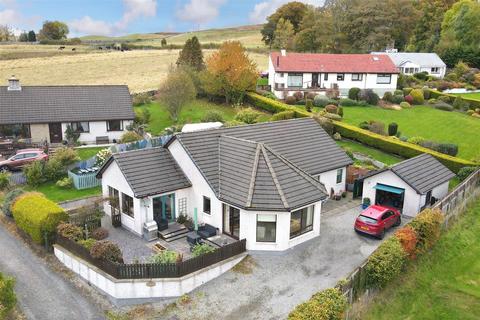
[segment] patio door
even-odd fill
[[[311,87],[314,88],[318,88],[320,86],[319,79],[319,74],[317,73],[313,73],[312,76],[312,82]]]
[[[109,201],[111,212],[111,219],[113,227],[117,227],[121,226],[121,222],[120,205],[119,191],[116,189],[109,186],[108,187],[109,197]]]
[[[240,210],[236,208],[230,206],[226,204],[223,204],[223,233],[227,234],[236,239],[239,239],[240,223]]]
[[[175,211],[175,193],[170,194],[154,198],[153,199],[153,213],[154,219],[158,224],[162,220],[170,222],[174,222],[176,218]]]

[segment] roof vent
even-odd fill
[[[281,56],[286,56],[286,54],[287,54],[285,49],[281,49]]]
[[[8,83],[9,83],[8,87],[8,91],[21,91],[21,87],[19,79],[16,79],[14,75],[12,75],[12,77],[8,79]]]
[[[375,61],[379,61],[379,57],[377,56],[373,56],[373,60]]]

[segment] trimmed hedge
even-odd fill
[[[344,319],[344,315],[347,305],[347,301],[338,288],[329,288],[315,294],[307,301],[297,306],[288,316],[288,320],[337,320]]]
[[[477,165],[473,162],[459,158],[447,155],[416,145],[393,138],[380,135],[357,127],[346,123],[335,121],[334,124],[335,130],[340,133],[342,137],[355,140],[372,147],[391,153],[399,155],[405,158],[411,158],[424,153],[430,154],[436,158],[451,170],[456,173],[462,168],[466,166],[473,166]]]
[[[6,319],[10,312],[15,306],[17,302],[16,295],[14,289],[15,285],[15,281],[13,278],[5,276],[0,272],[0,319]]]
[[[427,251],[439,240],[441,233],[442,224],[444,217],[441,211],[437,209],[434,210],[430,209],[425,209],[416,216],[409,224],[413,229],[417,236],[417,242],[416,249],[417,253],[421,254]]]
[[[450,101],[451,102],[455,101],[455,100],[457,96],[455,95],[445,93],[435,90],[431,90],[430,88],[430,96],[431,98],[448,97]],[[480,108],[480,100],[471,99],[471,98],[462,97],[464,101],[468,103],[470,109],[475,110],[476,108]]]
[[[295,114],[295,118],[308,117],[312,116],[308,112],[295,107],[289,106],[279,101],[276,101],[260,95],[253,92],[248,92],[246,95],[246,101],[259,108],[273,113],[276,113],[284,111],[293,111]]]
[[[12,215],[12,206],[17,198],[26,192],[22,189],[14,189],[9,192],[5,196],[2,210],[5,215],[11,217]]]
[[[27,193],[19,197],[15,202],[12,209],[13,216],[18,227],[28,234],[29,234],[33,241],[40,244],[44,243],[45,232],[49,236],[55,233],[57,226],[60,222],[68,220],[68,215],[60,206],[44,197],[41,193]]]

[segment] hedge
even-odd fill
[[[417,236],[417,241],[416,250],[418,254],[423,253],[427,251],[439,240],[441,233],[442,224],[444,217],[442,213],[439,209],[431,210],[433,209],[425,209],[416,216],[409,224],[413,229]]]
[[[15,307],[17,300],[14,289],[15,284],[15,280],[13,278],[4,276],[0,271],[0,319],[5,319],[8,315],[11,310]]]
[[[31,236],[31,237],[34,242],[42,244],[44,241],[45,233],[50,236],[55,233],[57,225],[62,221],[68,221],[68,214],[59,206],[55,203],[49,200],[39,193],[27,193],[17,198],[12,209],[13,216],[18,227]]]
[[[347,301],[338,288],[329,288],[313,295],[310,300],[299,305],[288,315],[288,320],[337,320],[344,319],[344,313],[347,306]]]
[[[413,144],[401,141],[392,137],[383,136],[342,122],[334,121],[335,130],[340,133],[342,137],[353,139],[372,147],[380,149],[387,152],[399,155],[406,158],[411,158],[424,153],[430,154],[436,158],[451,170],[456,173],[462,168],[468,166],[473,166],[477,165],[473,162],[444,154]]]
[[[312,116],[306,110],[302,110],[298,108],[287,105],[279,101],[273,100],[269,98],[265,97],[253,92],[248,92],[246,96],[246,101],[255,106],[259,108],[270,112],[275,113],[286,111],[293,111],[295,114],[295,118],[308,117]]]
[[[458,96],[454,95],[445,93],[435,90],[429,90],[430,92],[430,97],[433,98],[438,98],[442,96],[445,97],[449,97],[451,101],[450,102],[452,104],[457,97]],[[470,109],[475,110],[476,108],[480,108],[480,100],[477,100],[465,97],[462,97],[464,101],[468,103]]]

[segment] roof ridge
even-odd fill
[[[258,171],[258,165],[260,157],[261,148],[261,144],[257,144],[254,162],[253,165],[252,171],[249,188],[247,198],[246,207],[250,207],[252,203],[253,196],[256,178]]]
[[[255,142],[257,141],[241,138],[240,138],[228,135],[229,134],[222,134],[221,133],[220,138],[227,138],[240,141],[245,142],[251,143],[254,144],[258,144],[258,142]]]
[[[154,149],[164,149],[169,150],[161,146],[156,146],[154,147],[146,148],[130,150],[120,151],[113,153],[112,156],[116,156],[126,154],[128,153],[139,152],[139,153],[143,151],[150,151]],[[107,148],[106,146],[105,150]]]
[[[271,175],[278,192],[279,192],[280,197],[284,206],[285,209],[289,208],[289,206],[286,198],[282,188],[279,182],[275,171],[266,152],[265,146],[263,144],[259,144],[266,163]]]

